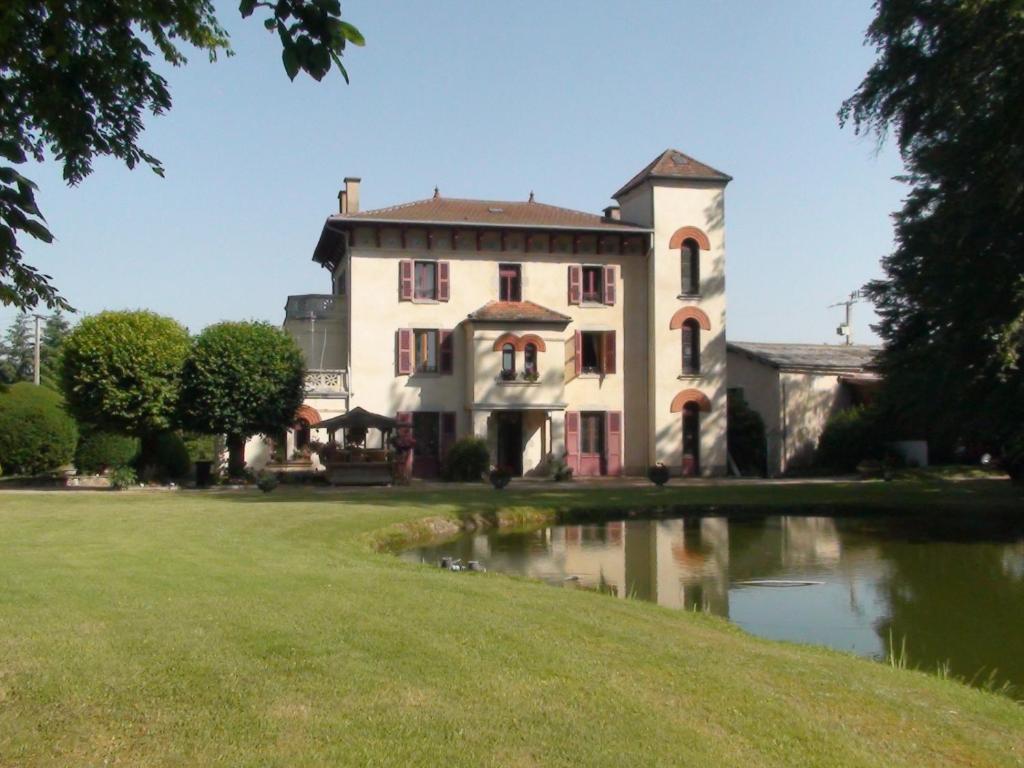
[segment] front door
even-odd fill
[[[604,457],[605,414],[601,412],[583,412],[580,419],[580,455],[579,476],[599,476],[605,474]]]
[[[440,466],[440,414],[436,412],[415,412],[413,416],[413,436],[415,440],[415,445],[413,451],[413,476],[421,478],[433,478],[439,476]]]
[[[496,413],[498,421],[497,440],[497,466],[506,468],[512,475],[517,477],[522,475],[523,467],[522,455],[523,451],[523,421],[521,412]]]

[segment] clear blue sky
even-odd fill
[[[726,202],[728,337],[739,340],[833,342],[840,311],[826,306],[880,273],[878,259],[892,248],[891,212],[898,208],[905,189],[891,178],[902,170],[895,150],[839,129],[835,114],[875,58],[861,40],[872,15],[869,0],[749,2],[379,2],[352,0],[343,4],[344,15],[362,30],[369,44],[346,57],[352,85],[335,75],[319,84],[305,77],[289,83],[280,63],[280,46],[257,20],[241,21],[234,2],[223,3],[219,14],[231,33],[236,56],[211,64],[195,53],[187,67],[168,72],[175,106],[167,115],[148,119],[142,144],[165,163],[167,178],[102,159],[82,186],[68,190],[53,164],[28,170],[41,185],[41,205],[58,240],[52,247],[26,242],[27,260],[51,274],[68,299],[83,312],[141,307],[172,315],[195,331],[217,320],[258,318],[280,323],[287,294],[328,291],[327,275],[309,260],[324,218],[335,210],[343,176],[362,176],[364,209],[430,196],[435,184],[449,196],[524,200],[532,189],[543,202],[598,212],[617,188],[666,147],[676,148],[732,175]],[[856,310],[856,340],[872,341],[870,308],[863,303]],[[0,319],[6,327],[15,313],[3,308]]]

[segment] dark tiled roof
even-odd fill
[[[729,341],[727,345],[729,351],[739,352],[776,368],[817,371],[856,372],[871,370],[875,367],[874,361],[881,348],[864,345],[793,344],[771,343],[734,342]]]
[[[636,175],[614,194],[612,198],[617,198],[650,178],[716,181],[729,182],[732,177],[696,160],[688,155],[673,149],[667,149]]]
[[[605,218],[600,215],[568,209],[532,201],[527,202],[460,199],[437,197],[379,209],[332,216],[331,219],[344,222],[353,221],[379,221],[409,223],[427,223],[502,226],[532,226],[542,228],[588,229],[615,231],[634,231],[641,233],[650,230],[626,222]]]
[[[530,301],[515,302],[507,301],[491,301],[468,315],[468,319],[477,321],[494,322],[560,323],[568,323],[572,318]]]

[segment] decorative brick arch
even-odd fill
[[[520,339],[516,334],[510,333],[505,333],[496,340],[495,341],[493,347],[493,351],[500,351],[505,344],[512,344],[515,349],[520,349]]]
[[[319,423],[322,419],[318,411],[310,406],[303,404],[297,410],[295,416],[296,422],[303,421],[310,426]]]
[[[711,404],[709,398],[699,390],[690,388],[679,392],[672,400],[670,411],[673,413],[681,413],[685,405],[689,403],[695,403],[700,411],[706,413],[711,411]]]
[[[670,239],[669,245],[670,249],[677,249],[681,247],[685,240],[690,239],[694,240],[701,250],[710,250],[710,242],[707,234],[697,227],[687,226],[676,230]]]
[[[546,352],[546,344],[540,337],[534,334],[526,334],[518,339],[517,351],[525,351],[526,344],[533,343],[537,348],[541,352]]]
[[[672,316],[670,323],[670,330],[677,330],[682,328],[685,321],[692,319],[697,321],[701,329],[708,331],[712,330],[710,320],[705,312],[698,308],[693,306],[688,306],[680,309]]]

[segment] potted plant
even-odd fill
[[[490,470],[489,479],[492,485],[497,490],[501,490],[507,486],[511,479],[511,473],[507,467],[495,467]]]
[[[523,380],[530,383],[535,383],[539,380],[539,375],[538,370],[534,369],[524,371],[522,375]]]
[[[652,483],[659,487],[664,486],[668,481],[670,477],[670,473],[669,468],[660,462],[648,468],[648,477]]]
[[[509,382],[516,380],[516,373],[514,370],[502,369],[500,373],[500,378],[502,381]]]

